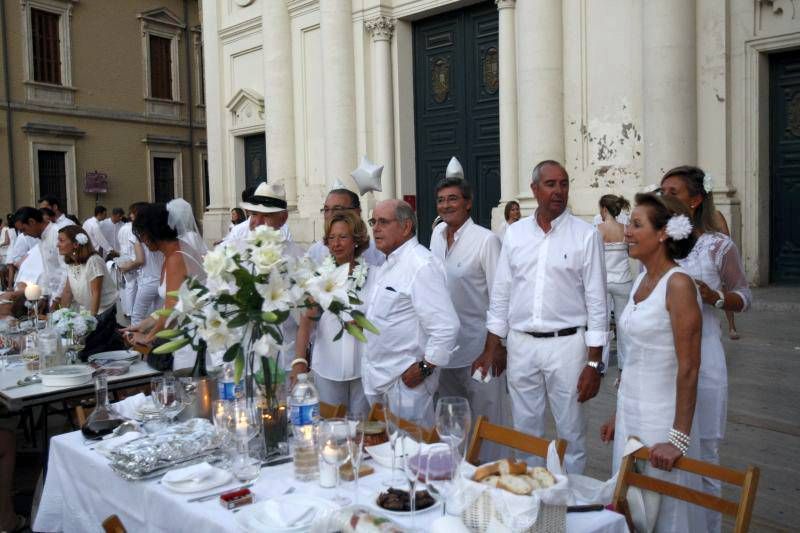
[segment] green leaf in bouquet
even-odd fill
[[[154,337],[161,339],[171,339],[183,333],[179,330],[175,329],[165,329],[156,333]]]
[[[159,355],[168,354],[173,352],[189,344],[190,341],[191,340],[185,337],[181,337],[181,338],[173,340],[164,344],[153,349],[152,353]]]
[[[285,382],[286,376],[285,371],[277,364],[275,359],[270,357],[262,356],[261,359],[261,367],[255,375],[256,383],[261,386],[271,386],[277,384],[281,384]],[[265,381],[264,368],[268,368],[269,374],[275,378],[268,385]]]
[[[242,377],[243,372],[244,368],[244,354],[240,351],[234,360],[234,379],[235,383],[239,383]]]
[[[351,322],[347,324],[346,328],[349,334],[361,342],[366,344],[367,340],[365,336],[364,337],[363,331],[361,327],[354,323]]]
[[[353,296],[349,296],[349,303],[352,305],[362,305],[363,303],[361,300]]]
[[[265,328],[268,334],[273,337],[274,340],[279,344],[283,344],[283,338],[282,334],[278,328],[276,327],[267,327]]]
[[[240,343],[236,343],[227,348],[223,356],[223,362],[229,362],[233,361],[242,350]]]
[[[278,322],[279,317],[276,313],[269,311],[267,312],[263,312],[261,315],[262,320],[263,320],[268,323],[274,323]]]
[[[379,331],[367,318],[362,311],[354,310],[351,313],[357,325],[363,329],[375,334],[379,334]]]
[[[241,327],[245,325],[249,322],[249,318],[246,313],[240,313],[228,322],[228,328],[236,328]]]
[[[153,314],[159,317],[167,317],[171,316],[174,311],[174,309],[170,308],[162,308],[157,310],[153,313]]]
[[[333,339],[334,342],[339,340],[343,335],[344,331],[344,327],[343,326]]]

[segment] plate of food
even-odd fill
[[[380,492],[375,500],[375,506],[383,512],[400,516],[407,515],[410,513],[410,504],[409,491],[390,487],[386,491]],[[442,504],[433,498],[426,490],[416,490],[416,503],[415,512],[426,512],[437,507]]]
[[[513,459],[505,459],[483,465],[476,469],[470,480],[481,483],[519,495],[529,495],[538,490],[548,489],[554,486],[557,482],[556,478],[545,468],[540,466],[530,467],[524,462],[518,462]]]

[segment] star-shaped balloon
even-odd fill
[[[462,166],[457,158],[454,155],[449,162],[446,169],[445,177],[450,178],[459,178],[464,179],[464,171]]]
[[[378,165],[370,161],[366,156],[362,156],[361,162],[358,168],[354,170],[351,174],[359,190],[359,194],[363,195],[371,191],[382,191],[381,180],[381,176],[383,169],[383,165]]]

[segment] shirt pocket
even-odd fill
[[[391,291],[385,288],[379,288],[379,293],[375,298],[371,309],[370,309],[368,314],[376,318],[384,319],[388,319],[391,315],[397,311],[397,307],[400,296],[396,291]]]

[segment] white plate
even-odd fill
[[[410,511],[396,511],[387,509],[380,506],[377,502],[379,495],[386,490],[379,490],[374,496],[371,501],[372,507],[383,513],[400,517],[410,517]],[[435,503],[429,507],[421,510],[415,510],[415,513],[424,513],[437,508],[441,505],[441,501],[435,498]],[[425,490],[418,487],[415,492],[418,492]],[[406,488],[401,490],[407,490]]]
[[[193,493],[208,490],[220,486],[229,482],[232,478],[232,474],[228,471],[217,468],[214,468],[214,473],[208,477],[198,482],[175,482],[171,483],[162,479],[161,484],[170,491],[178,493]]]
[[[333,511],[339,508],[332,502],[322,498],[301,494],[290,494],[272,499],[280,506],[302,505],[316,509],[307,515],[299,525],[288,527],[278,527],[269,523],[263,512],[263,507],[269,500],[251,505],[244,508],[234,518],[240,528],[249,533],[296,533],[308,531],[319,512]]]
[[[388,441],[378,445],[365,447],[365,449],[376,462],[382,466],[389,468],[392,468],[392,451],[390,442]],[[400,447],[396,445],[395,450],[395,459],[401,459]]]
[[[46,369],[40,372],[43,386],[51,387],[72,386],[81,385],[91,381],[94,369],[87,365],[79,364],[74,365],[62,365]]]
[[[88,357],[88,363],[98,359],[107,361],[134,360],[138,358],[140,354],[133,350],[118,350],[114,351],[104,352],[94,354]]]
[[[136,413],[141,417],[144,417],[161,413],[162,411],[155,406],[151,398],[147,397],[141,405],[136,409]]]

